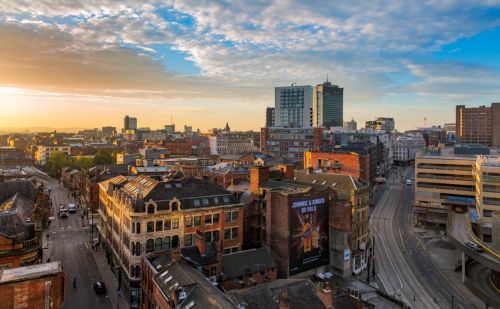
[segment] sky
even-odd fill
[[[197,1],[193,0],[173,1],[0,0],[0,128],[16,128],[42,126],[59,128],[80,127],[90,128],[112,125],[122,128],[125,114],[137,117],[139,127],[161,128],[172,121],[179,127],[188,124],[203,131],[229,123],[232,129],[258,129],[265,124],[265,107],[274,105],[274,87],[293,83],[313,85],[325,81],[327,74],[330,81],[344,88],[344,120],[356,119],[358,126],[377,116],[394,117],[399,131],[424,126],[424,117],[430,126],[454,122],[454,105],[480,106],[500,101],[500,0],[471,1],[467,0],[445,0],[289,1]]]

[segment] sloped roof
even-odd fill
[[[275,267],[275,263],[272,257],[271,250],[267,247],[262,247],[257,249],[252,249],[223,255],[222,260],[222,271],[224,279],[231,279],[257,272],[261,270],[266,270]]]
[[[33,214],[34,202],[31,200],[19,194],[15,194],[14,196],[0,204],[0,234],[10,238],[13,238],[19,241],[27,240],[32,238],[33,234],[27,226],[26,221],[27,217],[32,223],[33,219]]]
[[[341,174],[325,173],[315,173],[307,174],[307,170],[300,170],[294,172],[295,181],[305,183],[309,183],[318,185],[326,187],[330,187],[335,190],[349,191],[353,189],[359,189],[367,186],[367,184],[360,180],[356,180],[355,178],[350,175]]]

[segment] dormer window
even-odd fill
[[[155,212],[155,208],[153,204],[149,204],[147,210],[148,214],[154,214]]]

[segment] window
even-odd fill
[[[156,221],[156,231],[162,231],[163,229],[163,222],[161,219],[160,221]]]
[[[155,232],[154,231],[154,221],[148,221],[147,224],[147,233]]]
[[[205,216],[205,225],[211,225],[212,223],[212,215],[210,214],[206,215]]]
[[[229,197],[228,196],[224,196],[223,198],[223,202],[225,203],[229,203],[230,201]]]
[[[226,228],[225,230],[224,228],[224,240],[231,240],[231,230],[230,228]]]
[[[229,211],[224,211],[224,222],[230,222],[231,220],[231,212]]]
[[[205,242],[211,242],[212,240],[212,235],[211,231],[206,231],[204,235],[205,235]]]
[[[173,202],[171,205],[171,211],[176,211],[178,210],[178,206],[179,206],[178,202]]]
[[[155,210],[155,209],[154,205],[150,204],[147,209],[148,214],[154,214]]]
[[[212,218],[213,224],[218,224],[219,222],[219,215],[217,212],[215,215],[214,213]]]
[[[177,248],[179,245],[179,236],[175,235],[172,238],[172,248]]]
[[[238,219],[238,210],[233,210],[231,213],[231,221],[237,221]]]
[[[213,239],[214,241],[218,241],[219,239],[219,230],[214,230],[213,233]]]
[[[209,202],[208,198],[204,198],[203,197],[202,202],[204,206],[208,206],[209,204]]]
[[[155,246],[154,251],[161,251],[162,249],[162,239],[163,238],[159,237],[157,238],[156,238],[155,242]]]
[[[192,225],[196,226],[200,226],[201,224],[201,216],[196,216],[192,217],[194,218],[194,224]]]
[[[141,224],[142,223],[138,222],[136,224],[136,233],[139,234],[141,233]]]
[[[234,228],[232,228],[232,239],[238,239],[238,228],[236,227]]]
[[[231,249],[229,248],[225,248],[224,247],[223,254],[227,254],[231,253]]]
[[[178,218],[174,218],[173,220],[172,218],[172,229],[178,229],[179,227],[179,220]]]
[[[184,245],[187,246],[191,246],[193,243],[193,234],[186,234],[185,236],[185,240]]]
[[[132,242],[132,254],[136,256],[140,256],[141,254],[141,243],[139,242]]]
[[[172,248],[171,247],[171,240],[170,236],[166,236],[163,240],[163,248],[164,250]]]
[[[152,239],[148,239],[146,245],[146,253],[152,252],[154,248],[154,240]]]
[[[171,219],[166,219],[164,223],[164,229],[166,230],[170,230],[171,228]]]
[[[200,200],[199,199],[195,199],[193,200],[194,206],[200,206]]]
[[[214,202],[215,204],[219,204],[219,198],[218,197],[214,197]]]
[[[185,227],[192,227],[192,217],[190,216],[185,216]]]

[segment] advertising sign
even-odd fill
[[[290,243],[290,255],[289,274],[293,275],[328,263],[328,201],[324,195],[313,197],[292,199],[290,203],[289,219]]]

